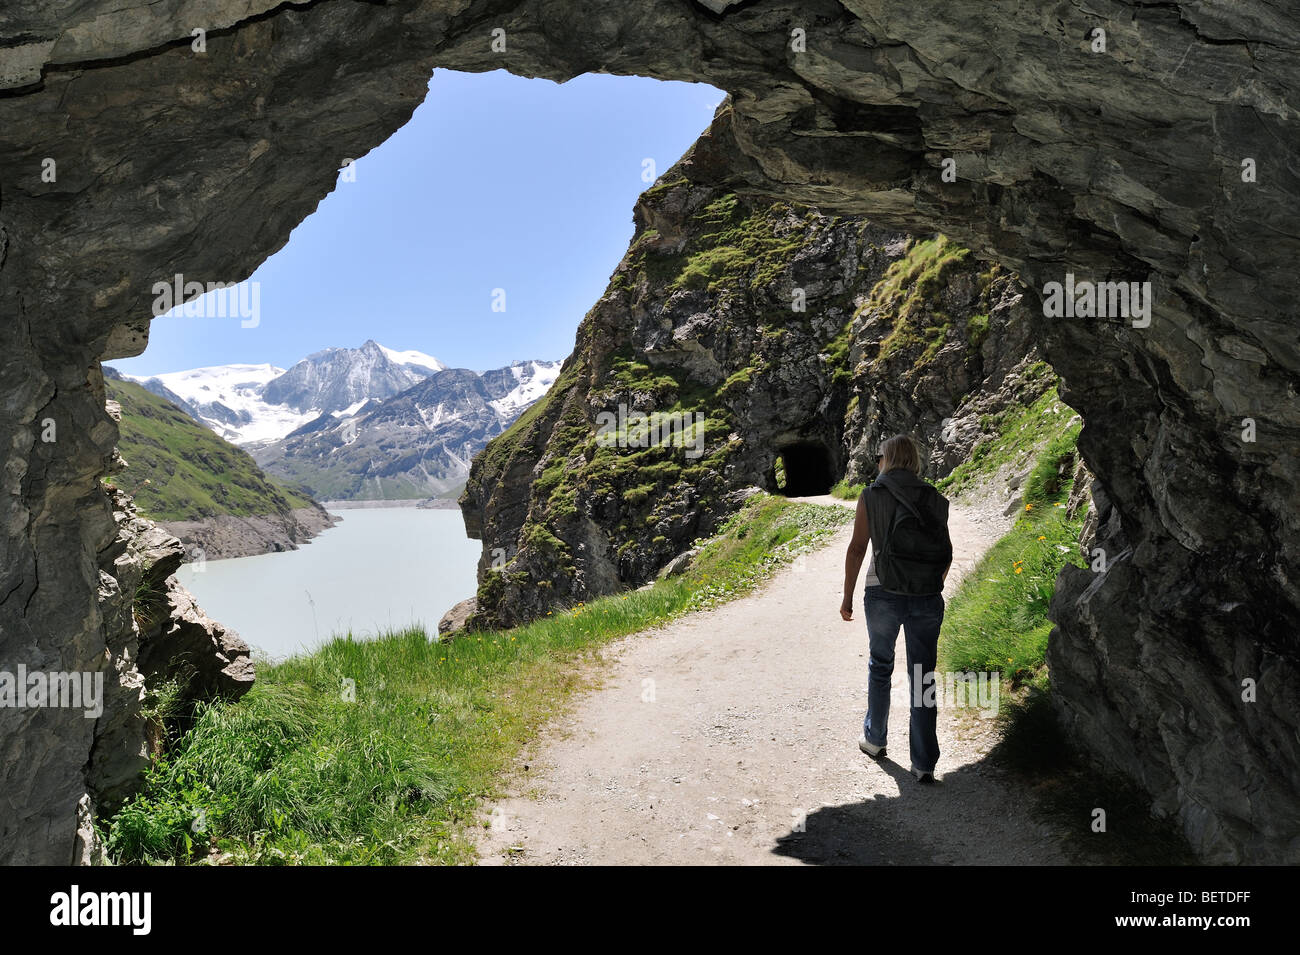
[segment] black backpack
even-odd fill
[[[944,571],[952,561],[952,547],[946,523],[938,518],[931,507],[923,506],[934,502],[924,500],[920,509],[885,481],[879,481],[867,490],[883,489],[893,496],[898,504],[875,557],[875,572],[883,588],[894,593],[917,596],[943,593]],[[928,493],[937,497],[939,493],[931,488]]]

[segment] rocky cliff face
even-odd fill
[[[93,826],[93,814],[110,812],[132,793],[169,728],[182,730],[195,702],[217,698],[236,699],[252,686],[255,673],[248,646],[233,632],[206,617],[173,575],[186,556],[182,542],[139,514],[132,500],[119,490],[104,488],[100,493],[112,511],[116,534],[98,554],[99,582],[96,595],[103,645],[103,671],[73,670],[76,679],[94,671],[103,674],[94,695],[99,705],[92,708],[86,695],[77,707],[0,710],[0,720],[11,741],[32,740],[31,759],[35,763],[57,749],[49,738],[35,731],[52,714],[72,714],[83,721],[89,736],[87,776],[94,784],[78,802],[73,837],[60,861],[64,864],[100,861],[101,854]],[[49,776],[23,774],[21,764],[9,764],[4,781],[5,814],[0,816],[0,858],[6,865],[49,862],[52,848],[45,840],[32,840],[18,824],[14,809],[25,798],[44,808],[52,825],[61,821],[57,803],[50,803]],[[168,714],[165,720],[157,705],[159,692],[168,694]]]
[[[118,679],[108,682],[103,717],[97,721],[90,769],[96,784],[93,794],[98,811],[110,811],[131,792],[166,730],[149,694],[167,690],[171,714],[183,719],[197,701],[217,698],[236,699],[253,686],[254,670],[249,649],[238,635],[207,617],[173,575],[185,559],[186,549],[180,540],[140,515],[131,499],[120,491],[108,491],[119,533],[100,557],[105,569],[98,594],[111,666]],[[93,850],[93,839],[84,838],[88,849]]]
[[[1053,382],[1030,339],[1028,314],[1016,277],[937,236],[919,241],[873,227],[862,217],[829,216],[804,208],[748,202],[731,193],[692,184],[676,169],[636,204],[636,233],[606,292],[580,325],[575,352],[544,402],[476,459],[461,505],[470,535],[483,540],[476,613],[470,625],[507,627],[552,609],[641,584],[734,512],[755,487],[794,495],[825,494],[842,475],[855,482],[875,477],[875,449],[889,434],[913,433],[928,452],[930,478],[946,476],[983,436],[980,420],[1013,404],[1029,405]]]
[[[839,218],[783,205],[753,204],[669,172],[665,184],[646,193],[636,207],[637,232],[607,291],[578,328],[576,348],[549,394],[475,461],[462,503],[468,530],[484,541],[475,625],[508,625],[546,610],[641,583],[698,537],[710,534],[755,485],[776,491],[776,460],[781,456],[791,482],[806,484],[806,493],[825,493],[842,467],[842,425],[848,394],[841,338],[853,315],[855,292],[873,283],[904,246],[903,236],[872,229],[856,218]]]
[[[116,531],[98,483],[115,443],[96,363],[144,348],[154,282],[181,272],[203,281],[246,278],[335,185],[338,167],[380,143],[411,115],[435,66],[565,79],[590,70],[709,82],[733,95],[695,154],[692,180],[844,214],[868,214],[881,228],[943,233],[1024,278],[1035,338],[1086,423],[1079,448],[1112,509],[1097,542],[1111,557],[1105,573],[1069,573],[1058,591],[1058,625],[1050,650],[1055,687],[1076,739],[1147,787],[1209,860],[1296,861],[1300,824],[1296,681],[1300,608],[1297,459],[1300,455],[1300,349],[1292,308],[1300,232],[1290,211],[1300,180],[1297,137],[1300,14],[1287,5],[1123,2],[1025,4],[1010,0],[961,5],[913,0],[571,3],[433,0],[394,4],[84,0],[78,4],[10,3],[0,13],[0,444],[5,450],[0,518],[0,655],[33,666],[105,670],[97,556]],[[0,761],[34,780],[0,796],[10,845],[34,859],[64,861],[71,855],[93,733],[70,715],[47,711],[0,736]],[[1036,310],[1045,285],[1068,278],[1152,283],[1149,325],[1110,315],[1049,319]],[[207,22],[202,53],[191,36],[197,20]]]
[[[875,287],[862,289],[862,300],[849,331],[848,373],[851,393],[843,437],[847,452],[846,479],[855,484],[875,478],[876,453],[883,439],[904,432],[915,436],[926,453],[925,474],[932,480],[944,477],[965,460],[985,437],[985,420],[1016,406],[1029,406],[1053,383],[1031,334],[1031,317],[1018,279],[998,266],[979,262],[969,251],[941,236],[914,241]]]

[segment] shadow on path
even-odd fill
[[[970,765],[944,774],[933,784],[921,784],[908,769],[887,757],[874,762],[875,768],[891,777],[900,790],[894,795],[876,794],[857,802],[818,808],[805,814],[802,831],[794,830],[778,838],[771,853],[816,865],[895,865],[990,864],[1000,861],[986,853],[976,852],[948,840],[959,831],[968,838],[969,832],[957,809],[971,786],[982,785],[978,771]]]

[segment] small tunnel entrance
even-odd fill
[[[774,466],[774,483],[778,492],[786,496],[802,496],[823,495],[829,493],[834,481],[831,457],[826,447],[819,441],[789,443],[779,448]]]

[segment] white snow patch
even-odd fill
[[[199,368],[151,376],[126,376],[139,383],[155,378],[167,388],[194,406],[203,416],[203,423],[227,440],[237,444],[261,443],[277,440],[317,417],[319,409],[298,412],[286,406],[269,404],[261,398],[261,391],[267,383],[284,373],[284,369],[270,364],[232,364]],[[247,411],[251,420],[243,424],[231,424],[204,413],[204,406],[217,402],[237,413]]]
[[[534,361],[512,366],[511,370],[516,380],[521,382],[517,387],[501,398],[490,402],[491,406],[506,419],[514,418],[528,406],[545,395],[558,377],[561,366],[561,362],[541,362]]]
[[[445,411],[444,403],[440,402],[437,407],[431,410],[423,408],[417,404],[415,408],[417,413],[428,430],[433,430],[444,422],[451,420],[456,416]]]
[[[415,365],[430,369],[435,372],[444,370],[449,366],[434,357],[416,350],[398,351],[379,345],[380,350],[393,362],[400,365]]]
[[[331,415],[336,418],[343,418],[353,416],[363,406],[368,403],[371,399],[367,398],[363,398],[344,409],[330,412]]]

